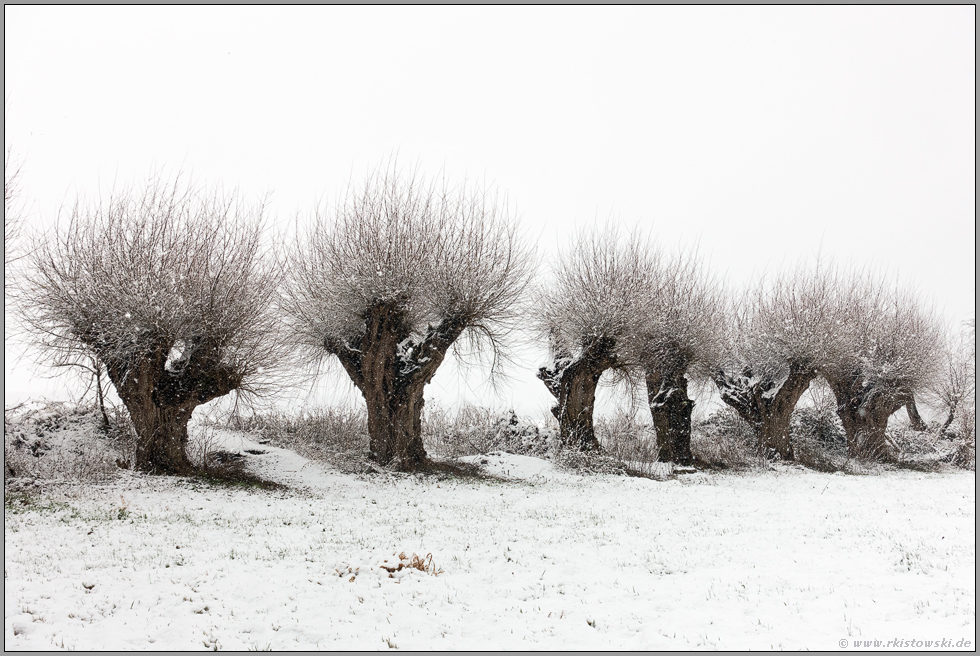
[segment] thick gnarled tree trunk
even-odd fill
[[[426,458],[421,429],[421,413],[424,402],[422,394],[400,394],[390,398],[385,395],[384,390],[376,387],[363,392],[368,408],[368,429],[370,441],[370,456],[372,460],[384,464],[396,463],[396,468],[403,470],[418,470],[425,466]]]
[[[746,370],[740,375],[730,375],[719,371],[714,378],[724,402],[734,409],[746,421],[752,426],[757,434],[759,454],[770,459],[778,457],[783,460],[794,460],[795,456],[790,435],[790,427],[792,414],[800,398],[816,376],[815,369],[803,363],[791,363],[785,381],[753,376],[751,370]]]
[[[135,468],[151,474],[184,475],[192,473],[194,468],[187,454],[188,434],[187,426],[196,407],[233,391],[241,382],[240,376],[219,363],[205,360],[207,354],[195,354],[180,363],[176,370],[169,370],[165,363],[169,349],[161,349],[142,360],[138,366],[128,368],[122,363],[107,363],[107,372],[129,413],[137,435]]]
[[[647,369],[646,378],[648,399],[652,417],[657,436],[658,458],[661,462],[672,462],[682,465],[691,465],[695,461],[691,449],[691,418],[695,403],[688,397],[688,381],[682,370],[675,370],[664,373]]]
[[[849,456],[856,458],[877,461],[890,461],[895,457],[885,437],[889,417],[908,403],[909,398],[904,392],[890,393],[863,383],[863,378],[858,372],[850,376],[842,376],[829,382],[837,400],[837,413],[841,420],[847,437]]]
[[[594,410],[596,389],[603,370],[584,361],[580,360],[564,366],[542,367],[537,375],[546,385],[558,402],[550,410],[559,422],[559,434],[564,445],[586,450],[596,450],[600,447],[594,431]]]
[[[550,409],[559,423],[559,435],[564,445],[586,451],[600,450],[600,445],[594,431],[594,410],[597,385],[603,373],[616,364],[612,343],[606,340],[588,346],[579,357],[573,357],[569,354],[561,354],[550,367],[539,368],[538,376],[558,402]]]
[[[352,343],[327,340],[323,343],[327,351],[337,356],[355,385],[361,391],[367,405],[370,458],[379,464],[403,471],[415,471],[425,468],[427,461],[421,430],[421,414],[424,403],[424,388],[431,380],[453,342],[461,335],[464,329],[463,322],[455,318],[444,319],[438,326],[429,326],[424,336],[412,335],[402,310],[395,304],[380,304],[370,307],[364,316],[365,332]]]
[[[159,407],[151,403],[132,407],[126,404],[138,436],[135,465],[137,470],[156,474],[185,475],[192,472],[193,466],[187,455],[187,446],[189,439],[187,427],[194,408],[176,407],[177,408]]]

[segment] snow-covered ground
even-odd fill
[[[608,475],[583,476],[557,471],[547,461],[504,454],[472,458],[497,479],[340,474],[292,453],[226,434],[230,447],[265,452],[247,457],[254,470],[292,487],[276,492],[211,486],[196,481],[127,475],[111,485],[57,485],[27,504],[17,499],[5,505],[4,649],[601,649],[778,648],[833,649],[893,641],[968,641],[975,649],[975,474],[894,472],[871,476],[828,475],[791,467],[749,474],[695,473],[659,481]],[[426,571],[404,566],[414,555],[425,561]]]

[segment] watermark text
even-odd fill
[[[965,649],[975,648],[974,642],[970,639],[962,638],[958,639],[952,638],[924,639],[914,638],[893,638],[888,640],[866,639],[840,639],[839,648],[871,648],[884,649],[893,648],[942,649],[958,648]]]

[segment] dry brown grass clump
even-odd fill
[[[393,574],[407,568],[415,569],[422,572],[435,576],[445,572],[441,569],[437,569],[433,561],[433,555],[429,552],[425,557],[421,557],[414,553],[409,558],[404,551],[397,555],[397,562],[390,565],[382,563],[381,568],[389,572],[389,577],[393,578]],[[388,563],[387,558],[383,563]]]

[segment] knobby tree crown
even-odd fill
[[[942,349],[947,331],[932,309],[926,306],[910,288],[897,284],[893,285],[873,273],[855,274],[840,297],[838,314],[845,317],[845,347],[829,353],[832,357],[823,368],[823,372],[832,385],[850,385],[868,398],[879,397],[894,399],[924,390],[934,379],[941,361]]]
[[[547,340],[555,364],[592,357],[611,358],[608,367],[627,368],[634,363],[635,351],[628,348],[628,342],[643,330],[646,321],[645,302],[651,295],[650,290],[659,286],[660,252],[638,234],[621,235],[612,225],[580,232],[552,263],[550,281],[536,290],[532,325]]]
[[[704,376],[710,363],[716,362],[723,337],[725,306],[721,288],[704,266],[695,250],[657,255],[651,281],[636,305],[639,318],[637,329],[629,341],[630,360],[637,362],[642,369],[665,372],[678,371],[683,374],[694,366]]]
[[[486,190],[427,183],[416,175],[404,176],[392,168],[375,173],[360,190],[351,188],[333,213],[318,211],[314,223],[290,254],[290,280],[283,295],[284,308],[299,343],[313,360],[326,353],[342,357],[356,353],[368,330],[371,316],[385,312],[388,326],[400,336],[399,349],[407,368],[421,345],[438,334],[467,337],[474,348],[488,347],[495,363],[504,355],[499,346],[523,316],[521,298],[534,267],[532,251],[526,246],[504,202]]]
[[[845,300],[846,286],[836,268],[825,266],[811,268],[800,267],[790,272],[763,279],[747,290],[730,310],[726,342],[717,365],[727,374],[742,377],[751,385],[757,384],[776,390],[792,372],[805,373],[811,377],[842,357],[847,348],[852,311]]]

